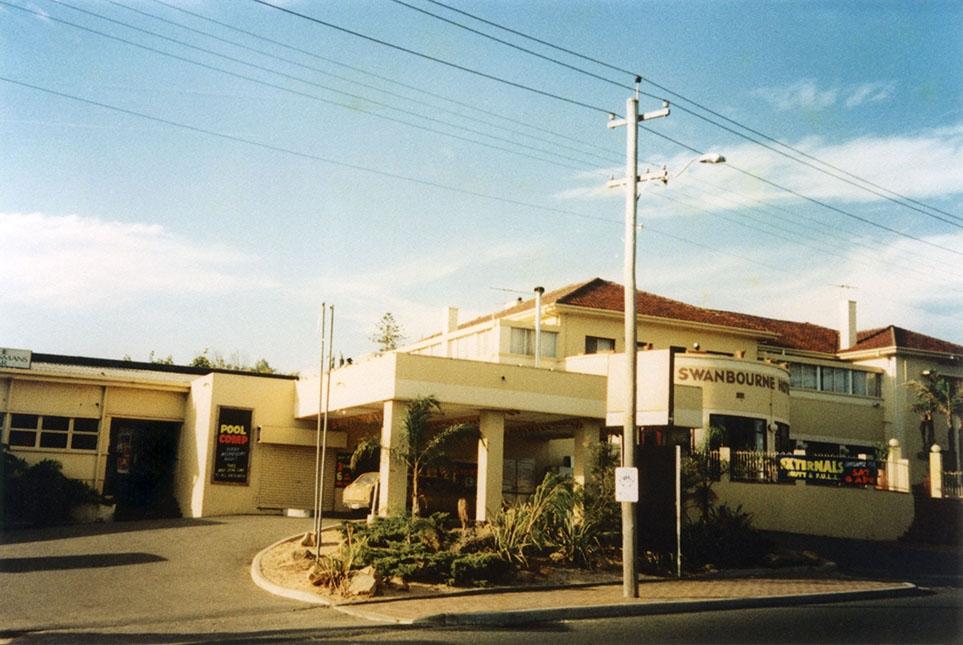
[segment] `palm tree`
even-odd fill
[[[457,440],[470,437],[475,438],[479,437],[477,425],[462,423],[451,425],[431,435],[429,431],[429,422],[433,413],[441,411],[438,400],[433,395],[426,395],[415,399],[409,403],[398,444],[395,449],[390,450],[392,458],[405,465],[412,482],[411,500],[412,514],[416,516],[420,514],[419,487],[419,479],[429,467],[445,459],[448,447]],[[352,456],[352,467],[376,450],[385,449],[375,437],[360,443]]]
[[[957,460],[957,469],[959,469],[958,440],[957,432],[954,426],[954,417],[963,415],[963,391],[958,386],[957,379],[941,375],[935,371],[927,370],[922,373],[923,379],[910,381],[906,384],[913,388],[917,399],[912,409],[915,413],[920,414],[922,418],[921,431],[928,429],[924,434],[924,441],[933,442],[933,419],[936,414],[942,416],[946,419],[947,437],[947,449],[955,455]]]

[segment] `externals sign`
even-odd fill
[[[823,456],[812,456],[782,454],[778,456],[779,479],[784,481],[803,480],[810,482],[831,484],[843,486],[873,486],[877,484],[878,466],[876,461],[845,457]]]
[[[212,481],[218,483],[227,483],[246,484],[248,480],[250,455],[252,420],[252,410],[223,407],[219,409],[216,437]]]
[[[32,354],[30,350],[15,349],[7,348],[0,348],[0,368],[12,368],[29,369],[31,366],[31,360]]]

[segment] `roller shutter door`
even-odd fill
[[[287,446],[263,444],[259,447],[262,452],[260,487],[257,505],[261,508],[287,508],[312,509],[314,505],[315,465],[316,453],[314,448],[299,446]],[[323,510],[332,510],[334,506],[334,492],[335,454],[329,450],[326,457]]]

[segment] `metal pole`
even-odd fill
[[[624,255],[625,363],[625,406],[622,436],[622,467],[635,468],[636,400],[637,331],[636,326],[636,239],[638,156],[637,146],[638,124],[638,98],[634,96],[627,100],[625,121],[626,129],[626,161]],[[622,524],[623,596],[633,598],[638,596],[638,586],[636,562],[636,504],[632,502],[621,502]]]
[[[314,498],[314,535],[316,543],[320,543],[320,526],[319,503],[320,480],[321,438],[321,418],[323,374],[324,368],[326,313],[326,303],[321,304],[320,336],[319,379],[318,402],[318,410],[316,434],[316,456],[314,473],[315,477]]]
[[[676,570],[678,579],[682,577],[682,558],[681,535],[682,498],[681,483],[681,446],[676,445],[674,457],[675,467],[675,526],[676,548]]]
[[[318,521],[318,538],[316,542],[316,562],[320,556],[321,540],[321,528],[323,512],[323,495],[326,455],[326,438],[328,426],[331,374],[333,362],[333,339],[334,317],[334,305],[329,305],[330,323],[328,327],[328,356],[326,364],[326,372],[324,380],[324,386],[325,390],[323,416],[323,427],[321,445],[320,484],[319,488]]]
[[[540,367],[540,360],[542,352],[541,347],[541,298],[544,291],[543,287],[539,286],[534,288],[535,296],[535,319],[534,323],[535,327],[535,367]]]

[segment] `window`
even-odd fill
[[[511,328],[510,352],[515,354],[535,356],[535,333],[533,329]],[[541,356],[553,358],[556,356],[557,332],[541,331]]]
[[[790,363],[790,370],[791,385],[794,387],[809,389],[818,389],[817,374],[817,367],[814,365],[795,363]]]
[[[611,338],[589,336],[585,336],[585,354],[594,354],[604,352],[614,352],[615,348],[615,340]]]
[[[49,448],[66,448],[67,444],[67,438],[70,419],[66,417],[52,416],[43,416],[41,422],[41,426],[40,447]]]
[[[73,431],[71,435],[70,447],[73,449],[84,450],[96,450],[98,442],[99,426],[99,419],[79,418],[74,420]]]
[[[9,445],[13,446],[34,447],[36,444],[38,427],[40,418],[38,415],[16,414],[11,414],[11,421],[9,439]]]
[[[99,436],[99,418],[75,418],[51,415],[17,414],[10,414],[10,422],[9,445],[13,447],[64,449],[83,450],[97,450]]]
[[[798,363],[790,363],[789,367],[792,387],[844,394],[878,397],[880,393],[880,378],[878,374],[870,372],[838,367],[820,366]]]

